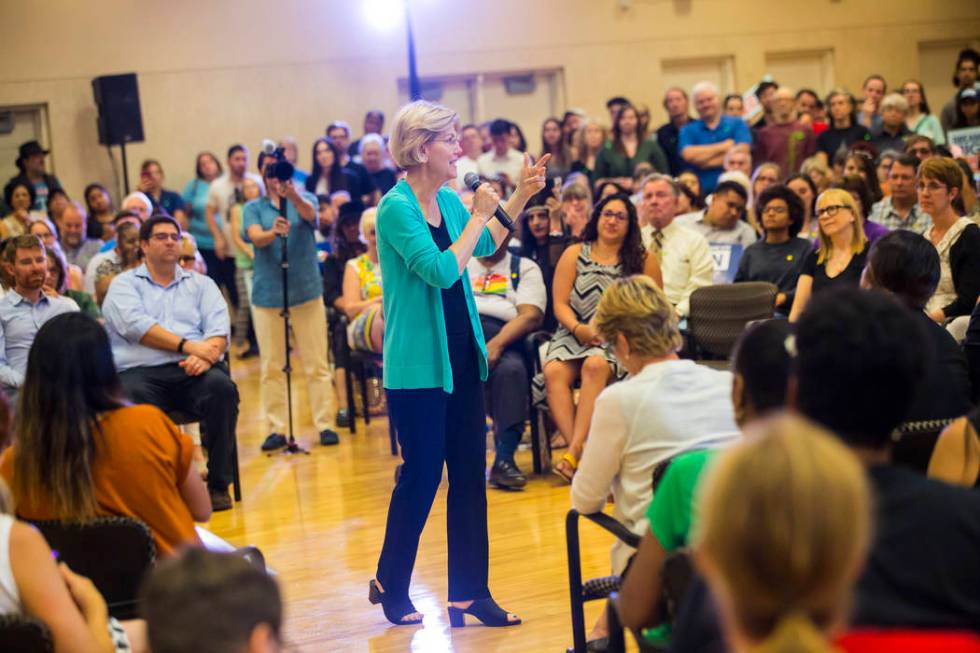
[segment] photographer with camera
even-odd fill
[[[333,424],[335,405],[327,357],[327,328],[314,232],[318,226],[317,201],[314,195],[296,189],[292,181],[292,167],[278,150],[268,148],[259,155],[258,164],[266,185],[267,195],[247,203],[243,211],[243,229],[245,240],[252,243],[255,249],[252,300],[255,328],[260,350],[262,398],[270,430],[262,446],[262,451],[271,451],[287,446],[287,369],[288,355],[284,333],[284,307],[288,307],[288,317],[305,370],[312,418],[323,445],[337,444],[339,440]]]

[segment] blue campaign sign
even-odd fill
[[[743,244],[708,243],[713,262],[715,271],[713,281],[716,284],[728,284],[733,282],[738,268],[739,262],[744,250]]]

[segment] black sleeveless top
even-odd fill
[[[469,335],[472,330],[469,317],[469,313],[462,284],[462,275],[452,286],[441,291],[447,336],[456,336]],[[429,225],[429,230],[437,247],[442,251],[448,250],[452,243],[446,225],[444,218],[438,228]]]

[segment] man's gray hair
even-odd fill
[[[707,91],[712,93],[717,96],[721,94],[717,85],[710,81],[704,80],[695,84],[692,89],[692,97],[696,99],[698,94]]]
[[[682,192],[679,187],[678,183],[672,178],[667,175],[659,173],[652,173],[643,178],[639,186],[641,193],[647,184],[658,181],[662,181],[668,184],[675,198],[678,198]]]

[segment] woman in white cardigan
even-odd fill
[[[648,277],[634,276],[614,282],[604,293],[593,321],[599,333],[614,349],[617,358],[627,369],[631,377],[602,391],[596,402],[587,445],[572,484],[572,507],[584,514],[602,511],[611,492],[614,499],[613,516],[638,535],[648,528],[645,513],[652,496],[652,473],[657,464],[687,450],[717,446],[739,437],[731,400],[732,374],[716,370],[677,357],[682,343],[675,312],[664,293]],[[617,541],[612,550],[613,573],[622,574],[635,550]],[[604,614],[590,636],[590,640],[606,636]]]

